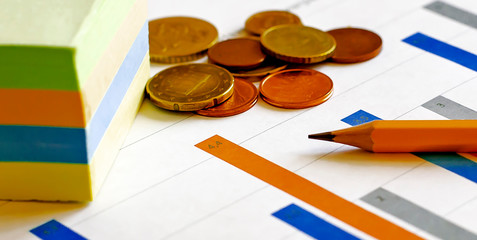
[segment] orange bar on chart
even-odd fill
[[[378,239],[421,239],[420,237],[352,203],[319,186],[308,180],[257,155],[242,147],[219,136],[215,135],[208,139],[195,145],[197,147],[213,155],[279,189],[307,203],[363,232]]]

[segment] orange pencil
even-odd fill
[[[336,142],[358,147],[371,152],[477,152],[477,120],[376,120],[364,124],[340,130],[309,135],[308,138]]]

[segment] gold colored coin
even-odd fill
[[[216,43],[218,39],[218,31],[213,25],[206,21],[197,18],[187,17],[169,17],[149,21],[149,40],[151,61],[162,63],[176,63],[192,61],[205,56],[207,49]]]
[[[300,24],[301,26],[301,21],[298,16],[290,12],[286,11],[265,11],[254,14],[247,19],[245,25],[245,29],[252,34],[259,35],[269,28],[274,26],[286,24]]]
[[[281,60],[294,63],[314,63],[323,61],[332,55],[336,47],[336,43],[334,39],[330,34],[314,28],[300,25],[281,25],[270,28],[261,35],[261,42],[265,52],[274,57]]]
[[[151,101],[157,106],[165,109],[179,111],[195,111],[217,105],[228,99],[233,93],[234,79],[230,72],[218,66],[210,64],[201,64],[187,64],[174,66],[161,71],[149,80],[146,86],[146,90]]]
[[[263,77],[269,74],[285,69],[288,65],[287,63],[281,61],[273,60],[269,60],[271,59],[267,60],[259,66],[253,69],[247,70],[231,70],[232,75],[235,77],[241,77],[245,78],[254,77]]]

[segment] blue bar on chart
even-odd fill
[[[30,232],[37,236],[39,238],[43,240],[62,240],[66,239],[71,240],[85,240],[87,239],[73,231],[59,222],[54,219],[50,221],[30,230]]]
[[[473,182],[477,183],[477,163],[456,153],[415,153],[415,155],[423,159],[457,174]],[[425,108],[450,119],[477,119],[477,112],[442,96],[439,96],[421,105]]]
[[[477,55],[474,54],[461,49],[418,32],[402,40],[402,41],[407,43],[413,46],[436,55],[473,70],[477,72]]]
[[[332,240],[337,239],[346,239],[355,240],[360,239],[339,228],[333,225],[313,214],[298,206],[294,204],[291,204],[272,214],[272,215],[296,228],[306,234],[316,239],[324,240],[328,239]]]
[[[257,178],[293,196],[350,226],[377,239],[421,239],[420,237],[409,231],[347,200],[284,168],[218,135],[215,135],[195,145],[197,147]]]
[[[367,112],[362,110],[358,110],[358,111],[340,120],[352,126],[360,125],[361,124],[375,120],[380,120],[380,118],[373,115]]]
[[[430,212],[415,204],[381,188],[379,188],[361,198],[361,200],[415,226],[431,234],[444,239],[473,239],[477,240],[477,236],[470,232],[446,220],[441,217]],[[446,169],[454,173],[477,183],[477,163],[462,156],[457,153],[412,153],[415,155],[429,162]],[[375,116],[362,110],[360,110],[343,119],[355,118],[357,116]],[[458,106],[445,101],[443,105],[448,104],[451,106]],[[437,101],[431,101],[425,103],[431,105]],[[439,102],[444,99],[438,98]],[[353,125],[351,121],[349,124],[354,126],[358,124]]]
[[[477,183],[477,163],[462,156],[457,153],[415,153],[413,154],[427,161],[446,169],[467,179],[476,183]]]
[[[456,153],[415,153],[413,154],[427,161],[443,168],[452,172],[473,182],[477,183],[477,162],[473,161],[462,156]],[[362,110],[360,110],[341,120],[353,126],[357,125],[374,120],[379,120],[380,118],[373,115]],[[359,119],[362,121],[353,121],[353,119]],[[368,119],[367,121],[364,119]]]

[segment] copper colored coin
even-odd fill
[[[227,40],[217,43],[210,48],[207,53],[210,60],[214,63],[222,66],[226,68],[239,69],[250,69],[258,66],[265,60],[266,56],[261,50],[261,45],[259,40],[252,39],[246,38],[237,38],[233,39]]]
[[[382,46],[382,40],[379,35],[373,32],[367,30],[356,28],[342,28],[328,31],[329,34],[333,36],[336,42],[336,48],[331,60],[335,62],[346,63],[352,63],[365,61],[370,59],[378,55],[381,50]]]
[[[263,100],[272,105],[284,108],[305,108],[321,104],[331,97],[333,90],[333,81],[326,75],[313,69],[288,69],[270,75],[263,80],[260,85],[259,90]]]
[[[234,92],[230,98],[221,104],[214,107],[209,108],[196,111],[196,113],[201,115],[215,117],[224,117],[239,114],[248,110],[256,104],[258,97],[258,91],[254,84],[248,81],[239,78],[235,78],[234,83]]]
[[[271,58],[267,58],[262,64],[252,69],[236,70],[230,70],[230,71],[234,77],[242,77],[244,78],[257,77],[260,81],[262,76],[263,77],[269,74],[280,71],[286,68],[289,65],[286,63],[281,61],[275,60]]]
[[[292,13],[287,11],[265,11],[254,14],[247,19],[245,25],[245,29],[249,32],[253,34],[259,35],[269,28],[274,26],[286,24],[301,24],[299,17]]]

